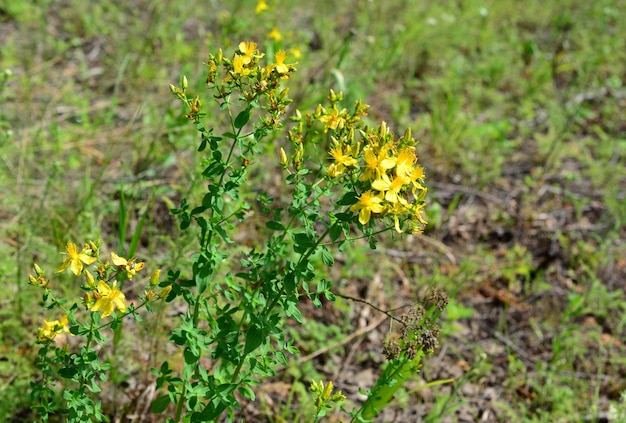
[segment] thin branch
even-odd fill
[[[379,312],[384,314],[388,317],[402,324],[402,321],[394,316],[388,311],[382,309],[363,299],[349,296],[335,292],[332,293],[339,297],[349,300],[362,303],[374,309]],[[401,308],[408,306],[398,307]],[[396,310],[398,309],[393,309]]]

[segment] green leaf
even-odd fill
[[[192,350],[189,347],[184,350],[184,360],[186,364],[190,365],[195,364],[198,360],[199,359],[196,354],[194,354]]]
[[[294,242],[294,251],[300,254],[307,253],[308,249],[316,245],[314,239],[309,234],[303,233],[297,233],[292,235]]]
[[[207,207],[203,206],[199,206],[192,209],[192,210],[190,214],[193,216],[194,215],[200,214],[207,210]]]
[[[249,121],[250,117],[250,111],[251,110],[247,109],[238,114],[235,120],[234,124],[235,128],[240,129]]]
[[[207,145],[207,140],[203,138],[197,150],[199,152],[201,152],[205,150]]]
[[[271,230],[280,231],[284,231],[285,229],[285,227],[279,222],[273,221],[270,221],[266,222],[266,227]]]
[[[321,255],[323,263],[331,268],[334,264],[334,259],[332,255],[328,249],[324,246],[322,246],[321,249]]]
[[[223,172],[224,168],[223,163],[219,161],[214,161],[208,166],[203,170],[202,175],[208,178],[208,177],[212,176],[217,175]]]
[[[267,329],[259,323],[254,323],[250,328],[246,334],[246,341],[243,354],[246,355],[253,351],[257,348],[262,344],[269,333]]]
[[[346,206],[355,204],[357,201],[357,194],[354,192],[348,192],[342,196],[337,202],[337,206],[338,205]]]
[[[355,215],[353,214],[355,213],[338,213],[334,216],[336,217],[338,221],[343,222],[347,222],[349,223],[353,221]]]
[[[62,378],[70,379],[74,377],[78,372],[79,371],[75,368],[65,367],[66,368],[61,368],[58,372],[59,376],[64,377]]]
[[[333,242],[337,240],[341,235],[343,231],[342,226],[336,223],[330,227],[329,232],[330,237]]]
[[[216,150],[219,148],[218,143],[223,138],[219,137],[212,136],[210,137],[209,138],[209,144],[212,151]]]
[[[152,413],[161,413],[165,411],[169,405],[170,404],[170,400],[169,395],[163,395],[161,396],[156,398],[152,403],[150,409]]]
[[[229,237],[227,232],[220,226],[215,226],[214,228],[215,230],[226,243],[233,243],[232,239]]]
[[[255,394],[251,387],[246,385],[242,385],[238,387],[238,391],[240,392],[243,397],[253,401],[255,400]]]

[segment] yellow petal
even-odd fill
[[[82,263],[78,257],[70,260],[70,268],[72,272],[76,275],[80,275],[82,271],[83,267]]]
[[[104,297],[109,296],[112,290],[111,289],[107,283],[101,280],[98,283],[97,289],[98,293]]]
[[[102,298],[98,299],[94,305],[92,306],[91,311],[101,311],[102,313],[102,317],[106,317],[110,315],[113,311],[113,303],[107,298]]]
[[[127,264],[127,260],[124,258],[117,255],[116,253],[112,252],[111,253],[112,262],[116,265],[119,266],[126,266]]]

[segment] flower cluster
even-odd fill
[[[100,245],[93,242],[85,243],[81,250],[74,242],[67,242],[64,254],[66,256],[56,273],[62,272],[69,268],[75,276],[84,277],[84,282],[81,287],[85,292],[83,298],[83,303],[86,309],[95,313],[100,313],[102,317],[111,316],[116,309],[122,313],[126,313],[128,306],[125,295],[122,291],[118,281],[126,280],[130,281],[144,268],[145,264],[134,259],[126,259],[111,251],[110,260],[101,261],[99,256],[100,252]],[[38,337],[39,341],[52,340],[58,333],[67,332],[67,315],[60,320],[44,320],[44,327],[38,329]],[[43,270],[35,263],[35,272],[37,276],[29,275],[30,284],[45,289],[45,299],[50,295],[49,281],[45,279]],[[157,293],[151,288],[145,294],[146,302],[164,298],[169,294],[172,286],[166,286]],[[158,280],[160,271],[156,270],[150,280],[150,287],[154,288],[159,284]],[[89,269],[91,265],[95,266],[96,278]]]
[[[206,80],[206,85],[216,91],[215,99],[226,101],[235,90],[239,91],[244,100],[249,103],[262,102],[270,116],[264,119],[261,126],[271,130],[280,127],[280,119],[290,101],[287,97],[287,89],[280,90],[279,86],[281,81],[290,77],[297,63],[289,63],[288,56],[284,50],[277,51],[274,56],[274,61],[262,66],[261,61],[266,55],[258,51],[256,42],[242,41],[238,46],[231,58],[225,57],[221,49],[215,55],[210,54],[206,64],[208,68]],[[187,117],[191,120],[196,120],[201,116],[200,109],[201,104],[198,97],[189,96],[187,92],[187,81],[184,77],[180,88],[170,84],[170,91],[182,100],[187,106],[189,110]]]
[[[363,225],[368,224],[373,217],[392,217],[395,228],[399,233],[403,231],[404,222],[410,222],[411,232],[420,232],[426,223],[422,214],[425,204],[424,169],[418,163],[415,146],[416,142],[412,137],[409,128],[402,137],[396,137],[383,121],[377,128],[368,128],[361,120],[365,116],[368,106],[357,101],[353,111],[338,108],[338,104],[343,97],[331,90],[329,98],[332,107],[318,106],[314,114],[307,116],[305,121],[298,112],[294,120],[299,123],[288,135],[295,149],[293,162],[295,169],[299,169],[304,149],[304,135],[315,120],[323,125],[323,131],[329,135],[329,157],[331,161],[326,172],[328,178],[347,185],[355,196],[349,210],[358,214],[358,221]],[[281,162],[285,162],[283,156],[281,151]]]

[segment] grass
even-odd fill
[[[182,238],[168,210],[199,190],[193,175],[199,164],[192,154],[196,139],[167,88],[185,73],[198,90],[203,84],[205,54],[217,47],[228,48],[245,39],[256,39],[267,49],[299,48],[302,53],[290,92],[303,110],[323,101],[329,87],[344,91],[347,99],[369,102],[372,122],[383,119],[396,130],[409,126],[421,142],[418,153],[428,172],[430,226],[424,236],[388,240],[377,252],[348,251],[329,273],[342,293],[366,299],[384,309],[398,308],[433,284],[452,292],[454,308],[448,312],[441,352],[429,361],[415,383],[453,377],[456,383],[412,392],[386,420],[419,415],[430,421],[445,421],[440,411],[450,406],[452,420],[468,417],[490,421],[571,421],[606,416],[611,405],[619,408],[624,369],[626,250],[625,238],[626,77],[622,1],[468,2],[319,2],[314,9],[284,3],[259,18],[254,14],[255,1],[217,2],[101,2],[89,6],[81,1],[0,2],[0,72],[11,70],[0,78],[0,286],[5,294],[0,302],[0,419],[18,422],[28,406],[28,383],[33,376],[34,334],[43,316],[26,281],[32,261],[54,264],[66,240],[102,239],[108,247],[128,250],[136,236],[137,254],[170,269],[189,260],[191,240]],[[307,400],[302,388],[312,376],[333,375],[337,388],[356,391],[358,371],[376,372],[382,362],[380,341],[387,327],[383,325],[354,344],[331,349],[299,369],[289,368],[276,383],[274,398],[264,397],[258,406],[269,420],[306,419]],[[321,311],[305,307],[310,323],[292,335],[307,353],[334,342],[375,318],[361,303],[340,302]],[[136,395],[150,379],[136,345],[124,345],[133,360],[117,383],[117,391]],[[255,243],[255,221],[249,221],[241,229],[242,242]],[[280,190],[279,181],[260,171],[257,182]],[[266,37],[275,25],[285,37],[278,43]],[[142,348],[167,356],[143,335]],[[281,137],[265,148],[273,158]],[[278,408],[267,405],[278,398],[282,401]]]

